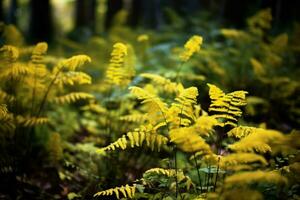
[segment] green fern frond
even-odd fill
[[[245,91],[237,91],[226,94],[219,88],[217,86],[210,84],[208,84],[209,88],[209,95],[211,99],[211,103],[209,109],[209,111],[213,113],[212,115],[220,121],[220,126],[230,125],[234,127],[237,126],[237,122],[239,117],[241,117],[242,113],[240,106],[241,107],[242,107],[246,105],[246,96],[247,92]]]
[[[136,187],[135,185],[131,186],[130,187],[127,183],[125,186],[117,187],[102,191],[95,194],[94,193],[94,197],[101,196],[110,196],[114,194],[115,194],[116,198],[119,199],[120,199],[120,194],[122,194],[124,198],[133,198],[135,194]]]
[[[71,92],[73,93],[69,93],[69,94],[57,97],[55,97],[52,101],[58,104],[73,103],[79,100],[92,99],[95,97],[91,94],[83,92]]]
[[[124,135],[116,141],[105,147],[98,150],[97,152],[101,154],[102,153],[106,151],[114,151],[115,149],[119,149],[119,148],[123,150],[129,147],[133,148],[135,147],[139,147],[145,144],[146,146],[150,147],[153,152],[155,148],[155,146],[159,152],[161,150],[160,149],[163,145],[167,144],[168,140],[167,138],[161,135],[156,133],[156,130],[162,125],[155,126],[155,127],[150,124],[146,126],[143,125],[133,131],[128,133]]]

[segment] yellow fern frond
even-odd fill
[[[232,129],[228,132],[227,133],[227,134],[229,137],[242,138],[247,136],[255,132],[259,128],[244,126],[240,126],[236,127]]]
[[[92,82],[92,78],[87,74],[83,72],[82,72],[68,71],[70,72],[60,73],[56,78],[54,83],[58,85],[59,85],[62,89],[63,85],[69,85],[80,84],[78,85],[87,84],[91,84]]]
[[[144,174],[152,173],[161,174],[165,175],[169,177],[173,177],[176,173],[175,169],[169,169],[157,168],[153,168],[151,169],[150,169],[144,172]]]
[[[254,34],[258,36],[262,36],[264,33],[264,31],[270,29],[271,27],[272,16],[271,9],[268,8],[260,11],[252,17],[248,18],[247,22],[249,30],[252,34]]]
[[[201,151],[206,153],[210,153],[211,151],[209,146],[205,141],[205,140],[195,133],[193,128],[189,127],[183,127],[185,128],[181,128],[173,129],[171,130],[169,135],[170,137],[170,141],[175,143],[181,149],[186,152],[197,152]]]
[[[70,71],[74,71],[78,68],[87,63],[91,62],[91,58],[89,56],[85,55],[77,55],[61,61],[53,68],[53,74],[56,74],[63,69],[66,69]]]
[[[50,138],[48,142],[48,149],[50,158],[52,162],[56,163],[61,159],[63,155],[62,141],[60,134],[55,132],[50,135]]]
[[[211,103],[209,109],[210,112],[213,112],[213,116],[217,118],[221,122],[220,126],[230,125],[235,127],[237,124],[238,119],[242,114],[240,107],[242,107],[246,105],[246,96],[247,92],[245,91],[237,91],[226,94],[219,88],[217,86],[210,84],[208,84],[209,88],[209,95],[211,99]]]
[[[93,95],[88,93],[82,92],[71,92],[73,93],[69,93],[69,94],[57,97],[55,97],[52,101],[59,104],[72,103],[78,101],[78,100],[93,99],[94,97]]]
[[[267,130],[259,128],[258,128],[249,135],[243,138],[239,141],[235,143],[228,146],[228,148],[234,151],[243,152],[256,152],[254,151],[261,153],[271,152],[272,150],[270,145],[275,142],[277,143],[284,140],[285,138],[283,134],[278,131],[272,130]]]
[[[149,147],[150,147],[152,151],[157,147],[157,150],[160,151],[160,149],[163,145],[167,144],[168,140],[167,138],[161,135],[156,133],[156,130],[160,127],[158,126],[153,127],[150,123],[149,125],[145,126],[143,125],[133,131],[128,133],[124,135],[116,141],[107,146],[100,149],[97,152],[101,154],[102,153],[106,151],[109,151],[114,150],[120,148],[123,150],[129,147],[133,148],[142,146],[144,144]]]
[[[32,74],[33,72],[33,71],[27,64],[23,63],[15,62],[16,63],[11,63],[10,66],[9,66],[5,68],[0,71],[0,78],[7,78],[5,79],[11,78],[16,79],[20,77],[28,74]]]
[[[137,114],[133,114],[122,116],[120,118],[121,121],[134,122],[136,123],[137,122],[141,123],[146,121],[148,118],[147,114],[135,113]]]
[[[149,92],[144,89],[134,86],[133,86],[129,88],[131,93],[132,94],[136,96],[139,100],[142,100],[141,104],[146,104],[147,108],[147,112],[149,116],[149,120],[151,120],[158,117],[165,119],[165,113],[167,112],[167,108],[166,104],[162,101],[161,100],[157,95],[149,93]]]
[[[221,29],[221,34],[225,36],[227,38],[233,39],[239,41],[250,41],[250,37],[252,37],[244,31],[242,31],[234,29]]]
[[[120,86],[124,85],[126,86],[130,82],[131,78],[134,74],[134,70],[133,66],[130,66],[131,71],[130,69],[129,72],[126,68],[125,63],[126,61],[128,65],[128,58],[126,58],[130,52],[129,53],[128,48],[125,44],[121,43],[117,43],[113,45],[113,50],[111,54],[110,64],[109,65],[106,72],[106,78],[109,83],[112,84]]]
[[[7,108],[6,104],[0,104],[0,119],[5,118],[3,117],[7,116],[8,111]]]
[[[257,154],[251,153],[233,153],[222,157],[220,164],[220,165],[224,167],[232,165],[244,164],[248,164],[257,162],[265,166],[268,164],[266,160],[263,156]]]
[[[135,185],[131,186],[130,187],[127,183],[125,186],[117,187],[102,191],[95,194],[94,193],[94,197],[101,196],[110,196],[114,194],[115,194],[116,198],[119,199],[120,199],[120,194],[122,194],[124,198],[133,198],[135,194],[136,187]]]
[[[18,123],[19,124],[25,127],[35,126],[48,123],[49,121],[50,120],[46,117],[30,117],[18,115],[16,118]]]
[[[193,54],[200,51],[200,47],[202,44],[203,38],[201,36],[195,35],[194,35],[186,42],[184,46],[184,50],[180,55],[180,59],[184,62],[188,61]]]
[[[1,51],[3,52],[4,59],[9,62],[15,62],[19,57],[19,49],[17,47],[9,45],[4,45],[0,50]]]
[[[182,85],[176,83],[171,81],[171,80],[156,74],[146,73],[141,73],[140,76],[151,80],[154,83],[158,85],[163,87],[163,90],[164,92],[177,93],[177,92],[179,88],[183,88]]]
[[[214,132],[214,126],[215,126],[219,125],[219,123],[215,117],[211,116],[199,116],[201,117],[197,118],[194,126],[195,128],[195,132],[201,136],[207,136]]]
[[[188,126],[197,119],[196,118],[194,111],[194,106],[197,102],[198,91],[196,87],[189,87],[191,88],[184,89],[180,89],[179,93],[175,99],[176,102],[172,104],[171,108],[168,110],[167,119],[168,122],[171,122],[171,126],[174,128],[178,128],[181,126]]]
[[[36,64],[38,63],[42,63],[43,61],[44,56],[46,53],[48,49],[48,44],[46,42],[43,42],[39,43],[34,47],[31,58],[31,61]]]
[[[255,182],[261,182],[277,184],[287,184],[287,179],[278,173],[274,171],[269,172],[263,171],[254,171],[250,172],[243,172],[235,174],[230,176],[225,179],[225,186],[228,187],[239,185],[245,185]]]

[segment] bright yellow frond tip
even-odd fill
[[[16,61],[18,59],[19,55],[19,49],[17,47],[9,45],[4,45],[0,50],[1,51],[5,52],[4,53],[4,57],[8,60],[12,62]]]
[[[193,54],[199,52],[200,50],[200,46],[202,45],[203,39],[201,36],[195,35],[194,35],[185,43],[184,47],[184,51],[181,53],[180,58],[183,62],[184,62],[188,61]]]
[[[131,186],[127,185],[119,187],[117,187],[109,189],[99,192],[98,191],[95,195],[94,193],[94,197],[101,196],[110,196],[114,194],[115,194],[116,198],[119,199],[120,199],[120,193],[124,198],[128,199],[128,198],[130,199],[134,197],[135,193],[136,187],[135,185]]]

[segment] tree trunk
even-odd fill
[[[18,4],[18,0],[11,0],[9,7],[8,19],[8,23],[11,24],[17,25],[17,12]]]
[[[30,5],[31,11],[30,24],[29,33],[30,41],[34,43],[42,41],[50,42],[53,38],[53,32],[52,15],[51,11],[52,11],[50,3],[50,0],[31,0]]]
[[[107,11],[105,25],[106,30],[108,30],[110,28],[112,21],[113,18],[115,14],[123,8],[123,1],[121,0],[108,0],[107,3]]]
[[[76,2],[75,21],[75,29],[86,28],[93,32],[95,31],[96,19],[96,10],[97,4],[96,0],[88,0],[90,1],[84,0],[77,0]]]

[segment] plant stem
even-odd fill
[[[221,166],[219,164],[220,160],[220,156],[218,159],[217,171],[215,179],[214,187],[213,191],[215,192],[216,187],[218,179],[219,167]]]
[[[202,183],[200,174],[199,169],[198,163],[197,162],[196,155],[194,152],[194,160],[197,171],[198,179],[200,186],[200,191],[202,194]],[[197,187],[196,190],[196,191],[198,195]]]
[[[174,149],[174,154],[175,168],[175,174],[176,188],[176,198],[177,200],[178,192],[178,184],[177,169],[177,152],[176,145]]]

